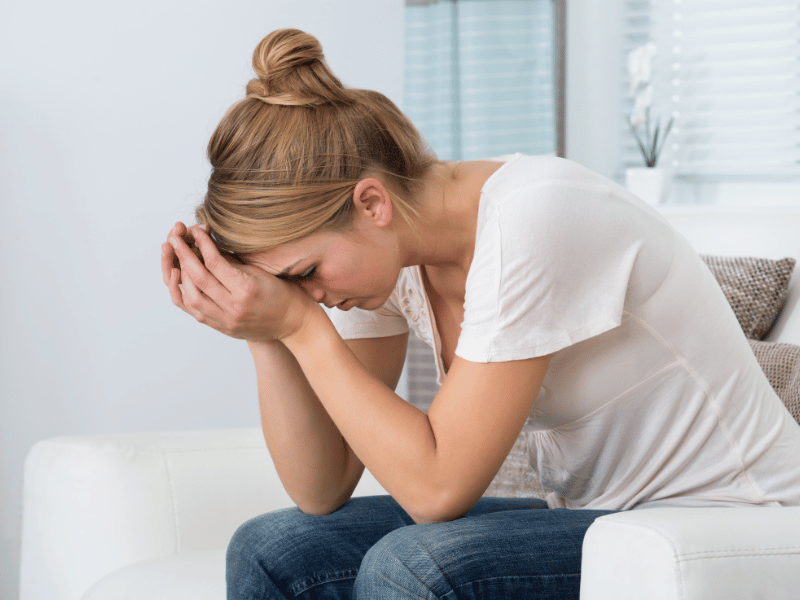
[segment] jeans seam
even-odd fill
[[[568,572],[564,573],[547,573],[541,574],[501,575],[490,577],[485,577],[478,579],[472,579],[465,583],[467,584],[488,581],[507,579],[537,579],[553,577],[574,576],[580,576],[581,572]],[[458,587],[465,585],[461,583]]]
[[[431,527],[423,525],[421,542],[421,545],[429,557],[440,573],[443,580],[447,583],[449,590],[447,593],[454,590],[452,583],[446,573],[441,564],[437,561],[430,548],[433,544],[432,543],[430,532]],[[420,582],[434,597],[438,598],[441,597],[434,593],[426,583],[420,580]]]
[[[388,585],[407,593],[408,598],[412,598],[424,600],[429,600],[426,598],[419,595],[415,592],[404,587],[397,582],[383,574],[381,574],[381,578],[385,580]],[[431,591],[429,587],[417,577],[415,573],[411,573],[423,587],[433,598],[438,599],[439,597]]]
[[[543,580],[551,578],[564,577],[576,577],[580,578],[581,572],[573,572],[571,573],[552,573],[540,574],[518,575],[506,575],[491,577],[486,577],[478,579],[473,579],[466,582],[462,583],[455,587],[450,586],[453,593],[459,593],[455,590],[460,590],[471,585],[479,583],[508,580]]]
[[[294,598],[314,587],[327,583],[349,579],[355,579],[358,573],[358,567],[350,567],[333,571],[318,573],[305,579],[312,579],[311,583],[302,585],[296,588],[296,584],[288,587]]]

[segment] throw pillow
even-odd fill
[[[753,340],[749,340],[750,345],[756,357],[772,387],[783,402],[796,421],[800,424],[800,347],[792,344],[768,342]]]
[[[777,318],[785,301],[789,282],[795,261],[792,257],[778,260],[746,257],[724,257],[701,255],[703,259],[720,285],[744,332],[748,338],[760,340],[766,336]]]

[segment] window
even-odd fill
[[[447,160],[477,159],[517,152],[549,154],[556,152],[556,92],[554,82],[554,9],[552,0],[471,0],[428,2],[408,1],[406,11],[406,67],[404,109],[440,158]]]
[[[695,190],[712,185],[752,183],[751,194],[758,189],[763,197],[768,190],[785,193],[787,202],[800,202],[800,41],[800,3],[787,0],[626,0],[623,9],[623,65],[630,50],[650,40],[656,43],[658,51],[653,61],[654,102],[651,112],[665,123],[672,114],[675,122],[659,164],[673,169],[677,183],[695,186]],[[643,166],[640,153],[627,126],[633,100],[628,94],[627,69],[624,77],[625,103],[622,167]],[[725,199],[694,194],[694,201],[724,203]]]

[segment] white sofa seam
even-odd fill
[[[176,555],[180,553],[180,533],[178,523],[178,513],[176,503],[176,496],[169,466],[167,459],[164,453],[162,453],[162,460],[164,464],[169,493],[169,499],[172,511],[174,534],[175,551]]]
[[[178,449],[166,449],[144,448],[135,445],[111,444],[107,446],[96,446],[88,444],[63,441],[56,439],[42,440],[36,443],[42,443],[46,442],[60,445],[69,448],[77,448],[82,449],[89,448],[106,452],[133,451],[141,453],[156,454],[175,454],[197,452],[214,451],[267,450],[266,445],[243,446],[233,447],[210,447],[206,446],[202,447]]]
[[[744,549],[724,551],[705,551],[688,554],[675,558],[679,561],[704,560],[712,559],[763,556],[788,555],[793,555],[800,554],[800,547],[790,547],[788,548],[772,548],[760,550],[748,550]],[[700,556],[702,555],[712,555],[710,556]]]

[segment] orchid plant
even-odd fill
[[[671,129],[674,121],[674,117],[670,119],[659,140],[661,121],[659,120],[652,135],[650,125],[650,110],[653,100],[653,88],[651,83],[652,67],[652,59],[656,52],[656,46],[652,41],[635,49],[628,54],[628,68],[630,80],[630,95],[637,94],[630,120],[631,129],[642,153],[647,167],[655,167]],[[639,128],[644,124],[643,138],[639,132]]]

